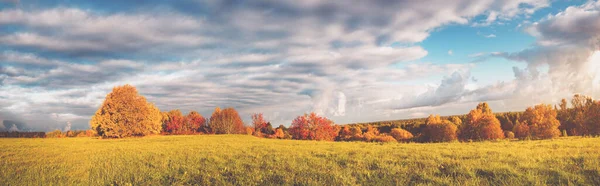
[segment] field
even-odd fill
[[[90,138],[36,139],[0,139],[0,184],[5,185],[149,185],[187,185],[191,184],[210,185],[403,185],[411,184],[444,185],[600,185],[600,138],[584,138],[574,137],[535,141],[510,141],[463,143],[411,144],[391,143],[385,144],[357,142],[327,142],[265,139],[239,135],[199,135],[195,136],[157,136],[111,140]]]

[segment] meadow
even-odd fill
[[[150,136],[141,138],[107,139],[90,138],[0,139],[0,184],[5,185],[211,185],[600,185],[600,138],[571,137],[531,141],[511,141],[507,140],[466,143],[390,143],[334,142],[266,139],[245,135],[183,135],[179,136]]]

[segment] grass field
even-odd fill
[[[191,184],[210,185],[349,185],[400,185],[415,184],[438,185],[452,184],[467,185],[600,185],[600,138],[579,138],[575,137],[536,141],[512,141],[464,143],[412,144],[391,143],[387,144],[356,142],[325,142],[261,139],[250,136],[232,135],[207,135],[203,136],[160,136],[112,140],[104,140],[92,138],[38,139],[0,139],[0,184],[5,185],[157,185],[187,185]]]

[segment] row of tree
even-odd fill
[[[138,93],[134,86],[124,85],[113,89],[91,120],[91,127],[100,136],[107,138],[116,138],[154,134],[245,134],[268,138],[335,141],[404,142],[412,141],[417,142],[476,141],[510,138],[531,139],[545,139],[557,137],[561,135],[600,135],[600,103],[588,97],[577,95],[571,100],[572,107],[568,107],[565,99],[557,106],[541,104],[528,108],[523,112],[493,113],[491,109],[487,103],[481,103],[467,114],[459,116],[443,117],[432,115],[425,119],[415,119],[411,121],[424,123],[408,125],[349,125],[341,126],[326,118],[313,113],[302,115],[294,119],[288,129],[282,125],[275,128],[259,113],[252,115],[252,126],[245,126],[237,111],[232,108],[221,109],[217,107],[209,118],[205,118],[196,111],[192,111],[185,116],[178,110],[162,112]]]

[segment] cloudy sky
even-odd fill
[[[68,125],[75,129],[87,129],[91,117],[114,86],[128,84],[136,86],[138,91],[162,110],[181,109],[184,113],[195,110],[208,117],[215,107],[235,107],[247,123],[251,113],[261,112],[276,125],[282,124],[288,126],[294,117],[312,111],[322,114],[341,124],[359,122],[421,117],[431,114],[465,114],[479,102],[487,101],[494,111],[518,111],[537,103],[553,104],[578,92],[600,99],[600,2],[571,0],[516,0],[392,1],[382,0],[360,1],[351,0],[331,1],[290,1],[284,0],[226,1],[131,1],[109,0],[98,1],[16,0],[0,0],[0,120],[20,120],[35,130],[63,129]]]

